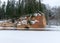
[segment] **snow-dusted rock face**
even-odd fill
[[[3,23],[5,21],[0,21],[0,23]]]
[[[38,16],[37,15],[41,16],[42,15],[38,13],[34,13],[34,16]]]

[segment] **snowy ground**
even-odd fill
[[[17,31],[13,30],[15,31],[11,30],[12,31],[6,30],[0,30],[0,43],[60,43],[60,33],[58,32],[50,32],[44,31],[46,32],[42,31],[41,32],[39,31]]]
[[[48,29],[54,31],[60,31],[60,26],[52,25],[46,25],[48,26],[44,29]]]
[[[42,30],[45,31],[60,31],[60,26],[52,25],[47,25],[46,28],[37,28],[38,31]],[[11,30],[9,29],[13,30],[16,30],[18,28],[12,27],[0,27],[0,29],[6,29]],[[32,28],[31,27],[31,29],[32,29]],[[34,32],[34,29],[33,30]],[[28,31],[29,31],[29,30],[28,29]]]

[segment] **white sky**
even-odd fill
[[[48,4],[52,7],[56,6],[60,6],[60,0],[43,0],[43,3]]]
[[[60,6],[60,0],[43,0],[44,5],[45,4],[48,4],[52,7],[56,6]],[[2,1],[6,1],[7,3],[7,0],[0,0]]]

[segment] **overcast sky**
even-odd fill
[[[60,6],[60,0],[43,0],[44,5],[45,4],[48,4],[52,7],[56,6]],[[5,1],[7,2],[7,0],[1,0],[2,2]]]
[[[43,0],[43,3],[48,4],[52,7],[59,6],[60,6],[60,0]]]

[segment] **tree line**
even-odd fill
[[[2,6],[1,4],[1,0],[0,3],[0,19],[11,18],[15,18],[26,15],[30,15],[39,11],[44,12],[46,11],[46,6],[40,2],[42,1],[40,0],[36,1],[38,0],[17,0],[19,1],[13,0],[7,0],[7,5],[6,2],[3,2]]]

